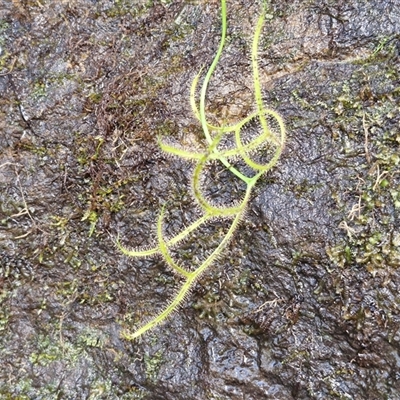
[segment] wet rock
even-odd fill
[[[189,224],[196,214],[190,187],[191,165],[162,154],[156,140],[160,135],[184,146],[202,146],[202,132],[189,107],[190,82],[204,64],[211,62],[218,44],[220,28],[218,3],[191,4],[184,2],[116,2],[79,0],[71,2],[9,2],[0,10],[0,264],[0,397],[26,399],[247,399],[396,399],[400,390],[399,361],[399,217],[400,195],[399,155],[399,41],[400,17],[394,1],[306,2],[272,1],[267,11],[259,58],[264,101],[285,117],[289,138],[279,164],[259,182],[245,218],[225,254],[201,277],[182,308],[163,325],[133,343],[123,339],[120,332],[150,317],[175,294],[180,280],[157,258],[134,260],[123,256],[114,245],[117,237],[128,247],[148,246],[156,241],[155,224],[161,206],[167,202],[172,206],[166,224],[170,234]],[[241,119],[254,110],[249,48],[259,6],[228,1],[228,44],[209,89],[207,112],[213,122]],[[210,197],[226,202],[234,201],[241,189],[226,172],[210,168]],[[206,253],[215,225],[185,247],[189,265],[193,256]]]

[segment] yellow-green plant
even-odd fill
[[[161,210],[157,224],[157,243],[153,248],[142,250],[129,250],[117,242],[119,249],[128,257],[149,257],[157,254],[162,256],[168,266],[183,279],[183,284],[174,298],[161,312],[134,332],[123,331],[122,336],[130,340],[137,338],[150,329],[163,322],[183,301],[195,282],[205,270],[211,266],[227,246],[243,217],[251,196],[252,190],[261,176],[276,164],[281,154],[285,141],[285,127],[282,118],[276,111],[264,107],[262,96],[257,59],[259,39],[262,31],[266,9],[265,2],[255,29],[251,54],[251,60],[254,84],[256,111],[238,122],[228,126],[213,126],[206,119],[206,99],[208,84],[221,56],[226,39],[227,24],[226,0],[221,0],[222,34],[218,50],[210,67],[205,75],[197,102],[196,93],[202,70],[194,79],[191,86],[190,103],[195,116],[200,123],[206,140],[206,151],[193,151],[177,147],[160,140],[160,148],[168,153],[195,162],[192,180],[194,198],[201,208],[203,214],[187,227],[171,238],[166,239],[162,228],[165,215],[165,205]],[[222,218],[231,222],[229,228],[213,251],[196,265],[186,268],[177,261],[170,250],[204,225]],[[213,204],[204,193],[201,180],[205,172],[206,164],[215,161],[222,163],[227,169],[246,185],[243,199],[234,205],[225,206]],[[258,129],[256,136],[250,138],[242,137],[242,132],[247,124],[254,124]],[[233,144],[229,146],[221,143],[230,138]],[[245,174],[244,170],[251,170],[252,174]]]

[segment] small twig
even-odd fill
[[[6,162],[2,164],[1,163],[0,168],[1,168],[5,166],[10,165],[21,166],[20,164],[16,163],[8,162]]]
[[[14,171],[16,175],[17,179],[18,185],[22,199],[23,199],[24,207],[21,211],[17,213],[10,216],[12,218],[18,217],[27,214],[34,224],[36,225],[36,224],[32,216],[29,211],[24,194],[22,188],[20,181],[18,171],[17,173],[16,168]],[[2,164],[1,163],[0,168],[4,167],[8,165],[21,166],[20,164],[11,162],[6,162]],[[32,231],[32,229],[24,234],[14,237],[14,239],[20,239],[28,236]]]
[[[258,313],[262,311],[265,307],[269,306],[275,308],[278,304],[279,303],[285,301],[281,298],[275,298],[277,299],[270,300],[265,302],[257,308],[254,312],[254,313]]]
[[[377,178],[375,183],[373,187],[373,191],[375,191],[380,183],[382,182],[382,178],[389,173],[387,172],[389,171],[383,171],[381,174],[379,171],[379,165],[377,165]]]
[[[35,224],[35,221],[32,216],[30,212],[24,195],[18,172],[15,170],[16,175],[17,177],[17,181],[20,191],[21,197],[22,197],[25,208],[18,214],[16,215],[22,215],[26,213],[27,213],[32,222]],[[26,210],[25,211],[25,212],[22,211]]]
[[[368,138],[368,133],[369,135],[368,129],[365,118],[365,112],[363,112],[363,120],[364,138],[364,146],[366,159],[368,164],[372,163],[371,162],[371,157],[369,152],[368,143],[369,145]]]
[[[20,239],[24,238],[28,236],[33,232],[31,230],[26,233],[22,235],[16,236],[15,235],[14,239]]]
[[[358,213],[358,217],[360,217],[361,211],[363,207],[361,205],[361,196],[359,196],[358,203],[356,204],[354,204],[347,217],[349,220],[353,220],[355,218],[356,214],[357,213]]]
[[[338,227],[346,231],[347,234],[350,240],[352,237],[352,235],[356,233],[356,230],[348,225],[346,221],[342,221],[339,225]]]

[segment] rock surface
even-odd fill
[[[169,299],[179,283],[160,259],[133,260],[123,256],[114,245],[117,235],[129,247],[149,245],[154,239],[157,214],[166,201],[172,204],[168,229],[175,231],[188,223],[194,212],[190,189],[190,165],[160,153],[156,137],[163,134],[187,147],[201,142],[202,132],[189,107],[190,83],[201,67],[212,61],[220,36],[219,1],[126,1],[0,1],[0,372],[0,397],[6,399],[147,399],[151,400],[370,399],[398,399],[400,391],[399,321],[400,259],[400,99],[399,52],[400,12],[396,0],[350,0],[270,1],[261,41],[259,63],[265,103],[282,114],[288,127],[288,143],[279,164],[259,183],[247,215],[224,257],[201,278],[183,307],[163,325],[133,343],[121,338],[120,331],[149,317]],[[228,1],[228,42],[208,93],[207,113],[214,121],[238,120],[254,110],[250,53],[252,35],[260,7],[237,0]],[[217,196],[227,199],[232,195],[219,180]],[[208,238],[200,238],[197,248],[188,247],[187,253],[201,252]]]

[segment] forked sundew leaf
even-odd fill
[[[267,9],[265,0],[255,30],[251,53],[251,62],[253,74],[256,111],[239,121],[230,125],[213,126],[207,120],[206,111],[207,91],[208,85],[222,54],[226,39],[227,25],[227,15],[226,0],[221,0],[221,10],[222,30],[220,44],[216,54],[204,77],[199,93],[199,100],[196,99],[196,92],[202,77],[203,69],[193,78],[190,91],[190,105],[195,117],[201,125],[207,145],[204,152],[200,152],[171,145],[164,140],[159,140],[160,148],[170,154],[195,163],[191,183],[195,199],[203,215],[169,239],[165,237],[163,220],[168,204],[163,207],[156,222],[158,243],[152,248],[140,250],[130,250],[123,247],[117,238],[116,244],[119,250],[128,257],[145,257],[161,255],[166,265],[180,277],[183,282],[173,299],[163,306],[161,311],[133,332],[128,329],[123,329],[122,336],[129,340],[136,339],[149,330],[164,322],[183,302],[199,277],[221,257],[245,214],[253,188],[260,177],[278,162],[286,140],[286,132],[283,118],[275,111],[264,106],[262,99],[258,65],[257,61],[259,41]],[[205,165],[210,162],[218,162],[245,185],[244,196],[232,202],[233,206],[214,205],[205,195],[201,180],[205,173]],[[175,259],[178,252],[170,252],[171,246],[175,249],[193,234],[202,233],[200,228],[219,219],[231,221],[229,227],[221,234],[221,238],[204,257],[194,257],[197,263],[189,268]],[[254,173],[249,176],[243,174],[232,162],[237,159]],[[254,124],[252,134],[246,134],[247,124]],[[229,143],[229,148],[224,147],[225,143]]]

